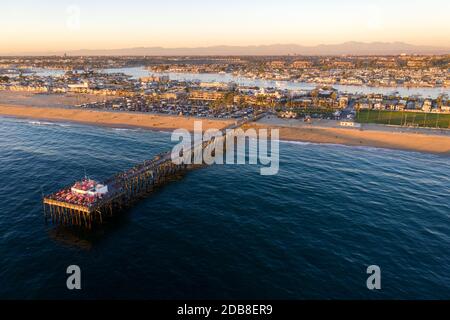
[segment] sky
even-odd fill
[[[2,0],[0,6],[0,54],[36,52],[67,51],[81,49],[110,49],[161,46],[166,47],[196,47],[225,45],[299,44],[303,45],[334,44],[349,41],[373,42],[377,41],[388,42],[399,41],[414,44],[450,47],[450,0],[316,0],[312,1],[294,0],[184,0],[119,0],[38,0]]]

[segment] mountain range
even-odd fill
[[[294,44],[281,44],[250,46],[219,46],[197,47],[191,48],[185,47],[175,48],[153,47],[143,47],[116,49],[96,50],[90,50],[86,49],[64,52],[46,52],[22,53],[17,55],[61,55],[65,53],[70,56],[219,56],[248,55],[252,56],[275,55],[389,55],[410,54],[450,54],[450,47],[414,45],[401,42],[373,42],[369,43],[359,42],[347,42],[340,44],[332,44],[312,46],[305,46]]]

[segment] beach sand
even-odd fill
[[[0,90],[0,105],[30,106],[31,107],[56,107],[60,108],[73,106],[85,103],[109,100],[117,98],[113,96],[109,96],[86,94],[67,93],[59,94],[50,93],[52,94],[27,92],[17,92],[4,90]]]
[[[136,113],[118,112],[112,112],[66,108],[17,106],[7,105],[0,105],[0,115],[13,117],[37,119],[48,121],[52,121],[75,122],[87,124],[120,127],[120,128],[135,127],[159,130],[163,130],[186,129],[193,132],[194,126],[194,121],[202,121],[203,130],[212,129],[221,129],[226,127],[235,122],[233,121],[204,119],[197,118]]]
[[[410,133],[403,133],[384,131],[350,129],[319,127],[286,127],[265,123],[252,123],[246,126],[258,129],[263,128],[276,128],[280,130],[280,139],[287,140],[320,143],[328,143],[355,146],[368,146],[444,154],[450,154],[450,135],[441,135]],[[136,127],[159,130],[171,130],[182,128],[192,131],[194,126],[194,121],[202,120],[203,130],[214,128],[222,129],[235,122],[231,120],[216,120],[149,114],[118,112],[112,112],[51,107],[39,107],[4,105],[0,105],[0,115],[21,118],[29,118],[50,121],[76,122],[94,125],[99,125],[119,127]]]

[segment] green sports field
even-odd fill
[[[372,123],[392,125],[425,127],[442,128],[450,128],[450,114],[428,113],[414,112],[392,111],[365,110],[361,111],[358,111],[356,115],[356,121],[362,123]]]

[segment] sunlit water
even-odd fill
[[[227,83],[232,82],[245,86],[257,86],[263,88],[274,88],[294,90],[311,90],[317,87],[317,84],[312,83],[288,81],[278,81],[259,79],[254,79],[245,77],[235,76],[231,74],[207,73],[177,73],[173,72],[167,73],[157,73],[151,72],[143,67],[132,67],[130,68],[125,68],[105,69],[104,72],[113,73],[124,73],[136,79],[153,75],[167,75],[172,80],[186,81],[219,82]],[[401,96],[405,96],[419,95],[425,97],[436,98],[440,95],[445,94],[450,95],[450,88],[441,87],[433,88],[411,87],[413,88],[401,87],[376,87],[349,85],[340,85],[336,84],[331,86],[342,92],[366,94],[375,93],[390,95],[398,92]],[[44,76],[60,76],[64,74],[63,70],[41,69],[34,69],[37,75]]]
[[[150,75],[167,75],[171,80],[190,81],[197,80],[205,82],[221,82],[225,83],[232,82],[245,86],[257,86],[263,88],[274,88],[294,90],[312,90],[319,85],[314,83],[287,81],[279,81],[259,79],[255,79],[228,74],[210,73],[177,73],[173,72],[167,73],[157,73],[151,72],[141,67],[133,68],[106,69],[105,72],[122,72],[136,78],[146,77]],[[355,94],[368,94],[375,93],[387,95],[397,93],[404,97],[406,96],[419,95],[425,97],[437,98],[440,94],[450,94],[450,88],[440,87],[435,88],[417,87],[377,87],[350,85],[343,85],[335,84],[331,86],[340,91]]]
[[[281,159],[279,175],[262,177],[257,166],[218,165],[190,172],[183,179],[170,183],[94,234],[78,234],[44,224],[41,192],[52,192],[87,174],[100,180],[171,148],[170,133],[139,130],[129,130],[0,118],[0,298],[289,298],[293,299],[344,298],[450,298],[450,158],[446,156],[371,148],[284,142],[280,144]],[[82,269],[82,290],[74,293],[66,289],[66,268],[74,263]],[[366,288],[366,267],[379,264],[382,271],[382,290],[374,293]]]

